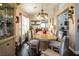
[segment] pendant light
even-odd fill
[[[48,19],[48,14],[44,12],[43,6],[43,2],[42,4],[42,8],[40,13],[38,13],[37,18],[37,19],[42,20]]]

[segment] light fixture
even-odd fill
[[[0,3],[0,6],[2,6],[2,3]]]
[[[42,20],[48,19],[48,14],[44,12],[43,6],[43,2],[42,4],[42,8],[40,13],[38,13],[37,18],[37,19]]]

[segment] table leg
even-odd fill
[[[48,47],[48,42],[44,41],[40,41],[39,51],[43,51],[47,49],[48,49],[49,45]]]

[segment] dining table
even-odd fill
[[[55,40],[56,40],[57,37],[53,34],[50,32],[44,33],[41,31],[38,32],[33,35],[33,37],[34,39],[39,40],[40,44],[39,42],[39,50],[42,51],[47,50],[45,49],[49,48],[49,42]]]

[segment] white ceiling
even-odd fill
[[[22,3],[21,5],[21,9],[27,13],[31,15],[35,15],[39,13],[40,12],[42,7],[42,3]],[[49,13],[47,14],[52,15],[53,13],[53,11],[57,4],[55,3],[43,3],[43,6],[44,12]]]

